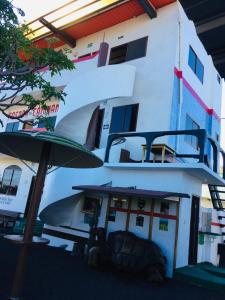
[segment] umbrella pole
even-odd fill
[[[24,233],[23,244],[22,243],[17,263],[10,300],[19,300],[23,288],[23,284],[24,278],[29,247],[30,247],[32,243],[34,227],[37,216],[42,194],[46,175],[48,166],[51,147],[50,143],[45,142],[41,154],[40,161],[36,178],[33,191],[32,196],[28,210],[27,216],[27,220]]]

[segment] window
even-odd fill
[[[56,116],[52,117],[44,118],[40,120],[39,119],[38,128],[46,128],[47,126],[47,129],[54,130],[55,125],[56,121]]]
[[[101,206],[100,199],[89,197],[86,196],[84,200],[82,211],[84,214],[84,223],[91,225],[92,223],[97,222],[98,217],[100,213]]]
[[[21,168],[15,165],[14,165],[7,167],[4,171],[2,180],[0,188],[0,193],[10,195],[16,195],[20,179],[22,171]]]
[[[28,130],[33,128],[33,121],[29,120],[31,121],[26,121],[23,125],[23,130]]]
[[[116,64],[121,63],[146,56],[147,42],[148,39],[149,38],[145,37],[140,39],[112,48],[111,51],[109,60],[109,64]]]
[[[185,129],[188,130],[193,130],[200,129],[200,126],[188,115],[186,115],[186,122]],[[190,135],[185,135],[185,141],[189,144],[194,148],[198,150],[198,141],[197,137]]]
[[[13,132],[18,130],[19,126],[19,122],[10,122],[12,123],[8,123],[6,126],[5,131],[8,132]]]
[[[111,120],[110,133],[124,132],[128,132],[135,131],[136,129],[137,118],[138,110],[138,104],[133,104],[135,105],[130,105],[114,107],[112,111],[112,116]]]
[[[92,53],[88,53],[80,56],[78,56],[79,59],[84,58],[86,58],[90,56],[91,54]]]
[[[190,45],[189,50],[189,56],[188,63],[191,68],[196,75],[203,84],[204,72],[204,67],[200,60]]]

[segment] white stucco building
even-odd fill
[[[211,58],[206,52],[196,33],[193,23],[188,20],[178,1],[151,1],[156,8],[156,12],[148,9],[137,0],[129,1],[111,1],[111,6],[101,7],[97,13],[88,15],[81,21],[64,26],[64,30],[76,39],[76,47],[72,48],[69,57],[76,63],[76,70],[64,73],[51,79],[47,69],[44,74],[57,87],[65,86],[66,98],[64,103],[56,104],[50,116],[56,116],[55,133],[67,137],[87,146],[105,162],[102,168],[86,170],[61,168],[49,174],[46,181],[40,209],[41,215],[45,223],[45,235],[49,237],[52,245],[68,244],[71,250],[74,240],[89,237],[89,221],[92,215],[92,203],[98,202],[101,207],[98,226],[106,228],[107,232],[118,230],[128,230],[145,239],[151,239],[159,245],[168,260],[168,276],[173,275],[173,269],[198,262],[210,261],[218,265],[217,244],[222,242],[221,227],[215,225],[218,216],[217,211],[203,209],[200,204],[203,184],[223,185],[225,181],[219,174],[219,162],[213,154],[213,145],[219,147],[220,135],[220,121],[222,81],[214,66]],[[24,212],[32,178],[32,172],[15,159],[1,156],[1,172],[4,184],[4,171],[7,167],[17,165],[22,171],[17,193],[13,195],[0,195],[0,209],[13,211]],[[212,242],[207,233],[206,226],[210,227],[210,232],[220,233]],[[45,39],[40,30],[40,38],[37,32],[37,44],[41,45]],[[4,120],[5,128],[15,128],[11,120]],[[63,42],[57,41],[55,47],[63,50]],[[196,130],[197,138],[190,131],[185,134],[184,130]],[[203,234],[204,241],[199,242],[199,231]],[[215,142],[210,143],[205,135],[210,136]]]

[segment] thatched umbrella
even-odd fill
[[[39,163],[37,174],[27,215],[27,220],[24,233],[22,239],[15,238],[15,242],[21,243],[21,248],[18,261],[10,299],[19,299],[23,284],[23,280],[26,262],[28,247],[34,243],[33,234],[34,226],[37,216],[40,203],[46,175],[48,167],[53,166],[73,168],[93,168],[102,166],[102,161],[91,152],[76,142],[49,132],[27,131],[18,131],[16,132],[6,132],[0,133],[0,152],[23,160]]]

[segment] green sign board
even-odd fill
[[[168,219],[164,219],[162,217],[159,221],[159,230],[164,231],[168,231]]]
[[[21,236],[24,232],[25,227],[26,223],[26,219],[24,218],[20,218],[16,221],[13,231],[16,234],[21,234]],[[35,221],[34,231],[34,235],[37,236],[41,236],[42,234],[43,229],[43,225],[44,225],[42,221],[38,220]]]

